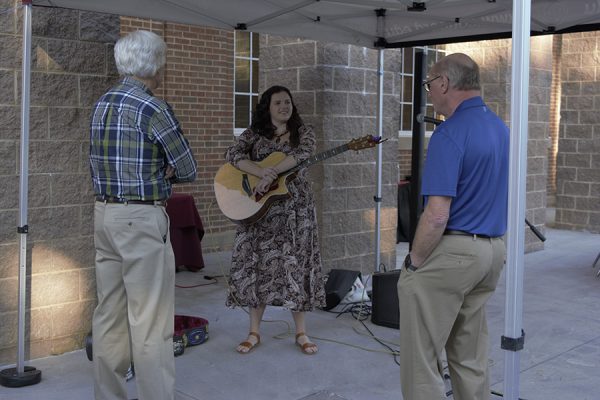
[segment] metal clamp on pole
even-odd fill
[[[24,226],[17,227],[17,232],[20,234],[27,234],[28,232],[28,225],[24,225]]]
[[[382,197],[374,196],[373,198],[374,202],[379,203],[383,202],[382,201]]]
[[[524,347],[525,333],[523,329],[521,331],[522,335],[518,338],[511,338],[504,336],[501,337],[501,347],[503,350],[516,351],[514,352],[519,351],[523,349]]]

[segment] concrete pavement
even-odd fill
[[[339,315],[318,310],[307,316],[308,333],[321,348],[316,356],[304,356],[294,344],[293,334],[282,338],[288,331],[293,332],[293,322],[289,311],[273,307],[267,309],[261,331],[262,343],[249,355],[239,355],[234,351],[235,345],[246,337],[248,317],[240,308],[232,310],[225,307],[226,284],[222,277],[215,285],[176,289],[176,313],[201,316],[208,319],[210,339],[202,345],[186,348],[185,353],[176,359],[178,400],[208,399],[213,400],[400,400],[399,367],[385,348],[370,337],[361,323],[348,314]],[[600,396],[600,311],[600,280],[591,266],[600,251],[600,235],[595,234],[548,229],[545,250],[525,255],[524,303],[523,324],[526,334],[525,348],[521,352],[520,397],[529,400],[597,400]],[[93,399],[92,363],[87,360],[84,349],[58,356],[32,360],[26,363],[42,370],[42,383],[24,388],[0,388],[0,400],[74,400]],[[490,362],[493,390],[502,393],[504,376],[504,351],[500,349],[500,337],[504,331],[505,285],[503,276],[497,291],[488,304],[488,319],[491,339]],[[230,253],[205,254],[206,268],[198,273],[184,272],[177,273],[177,284],[184,286],[207,283],[203,275],[220,275],[228,270]],[[366,326],[378,337],[393,344],[398,341],[398,331],[375,325],[367,319]],[[406,252],[406,244],[401,242],[398,246],[398,261],[402,261]],[[130,398],[136,398],[135,385],[129,381]]]

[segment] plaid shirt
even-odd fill
[[[90,166],[95,195],[112,196],[129,200],[157,200],[166,199],[170,196],[172,183],[193,181],[196,177],[196,161],[170,106],[165,102],[153,96],[152,92],[141,82],[126,76],[117,85],[102,96],[94,106],[90,131]],[[175,176],[170,179],[164,179],[168,164],[176,169]]]

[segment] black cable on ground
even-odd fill
[[[503,393],[492,390],[491,389],[491,394],[492,394],[496,396],[501,397],[502,397],[503,399],[504,395]],[[525,400],[527,399],[521,398],[519,396],[518,400]]]
[[[504,396],[502,393],[492,390],[491,389],[491,393],[492,395],[504,398]],[[450,391],[446,392],[446,397],[448,397],[453,394],[453,392],[452,390],[448,390]],[[521,398],[519,396],[518,400],[525,400],[527,399]]]
[[[359,321],[372,338],[388,350],[390,351],[394,358],[394,362],[399,366],[400,364],[397,358],[398,356],[398,351],[392,348],[377,338],[364,322],[371,314],[371,306],[363,302],[347,303],[340,311],[333,311],[329,310],[328,312],[337,314],[336,318],[344,314],[350,313],[353,318]]]
[[[398,350],[395,350],[391,348],[391,347],[384,343],[374,335],[370,329],[368,328],[363,319],[359,319],[359,321],[363,326],[369,333],[373,339],[379,343],[393,354],[394,360],[395,363],[399,366],[401,365],[400,364],[397,358],[398,356]]]
[[[344,314],[350,313],[354,319],[360,320],[364,320],[368,318],[371,314],[371,306],[363,302],[355,302],[351,303],[346,303],[340,311],[322,310],[326,312],[337,314],[336,318],[337,318]]]
[[[205,286],[213,285],[219,282],[218,281],[215,277],[204,276],[204,279],[211,280],[211,282],[209,283],[198,284],[194,285],[186,286],[176,284],[175,287],[178,288],[188,289],[189,288],[193,288]]]

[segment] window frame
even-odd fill
[[[248,117],[249,125],[252,119],[253,99],[255,96],[258,100],[258,83],[256,88],[257,92],[253,92],[253,79],[258,76],[259,62],[259,57],[255,57],[256,52],[254,46],[254,35],[258,36],[257,44],[261,41],[258,33],[246,31],[234,31],[234,67],[233,98],[233,135],[238,136],[248,128],[247,126],[242,128],[236,127],[236,113],[237,109],[236,104],[236,98],[239,96],[244,96],[249,97]],[[247,60],[249,63],[249,92],[240,92],[236,91],[236,73],[235,69],[238,60]],[[237,46],[237,36],[238,32],[243,32],[248,34],[249,42],[249,56],[239,56]],[[256,61],[256,71],[253,65]]]
[[[405,56],[403,52],[402,57],[402,67],[400,72],[399,70],[399,78],[401,81],[399,106],[400,104],[399,121],[398,138],[403,138],[412,137],[412,130],[414,121],[411,121],[410,130],[402,130],[404,120],[403,111],[404,106],[411,106],[412,108],[414,97],[414,79],[415,73],[414,68],[415,52],[418,50],[424,51],[428,57],[435,56],[437,61],[439,59],[438,55],[445,55],[448,51],[442,48],[438,48],[435,46],[430,47],[426,46],[424,47],[420,47],[404,48],[403,51],[412,50],[411,67],[411,73],[406,73]],[[405,81],[405,77],[412,77],[412,86],[410,89],[412,95],[409,101],[405,101],[404,96],[405,86],[404,88]],[[428,130],[428,127],[432,124],[426,124],[426,129],[425,133],[426,137],[430,137],[434,130]],[[427,101],[426,104],[427,109],[431,109],[432,105],[426,96]],[[414,113],[414,109],[411,113],[411,120]]]

